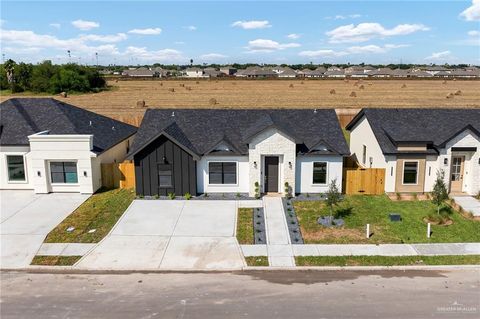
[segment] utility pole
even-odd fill
[[[98,69],[99,64],[98,66],[98,52],[95,52],[96,61],[96,65]]]
[[[69,50],[67,50],[68,58],[68,63],[71,63],[71,51]]]

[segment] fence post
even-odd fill
[[[430,238],[431,236],[431,223],[428,223],[427,226],[427,238]]]
[[[370,224],[366,224],[366,238],[368,239],[370,236]]]

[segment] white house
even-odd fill
[[[135,127],[129,125],[50,98],[15,98],[0,103],[0,189],[30,189],[37,193],[68,192],[92,193],[102,186],[101,175],[101,164],[123,161],[129,149],[132,138],[136,131]]]
[[[196,67],[190,67],[185,70],[186,77],[192,78],[196,78],[207,77],[204,75],[204,71],[200,68]]]
[[[350,152],[355,155],[360,165],[366,167],[386,169],[385,184],[385,193],[422,193],[432,191],[437,172],[441,170],[445,171],[445,181],[451,193],[479,194],[480,186],[480,109],[364,109],[346,126],[350,132]]]
[[[343,157],[350,154],[334,110],[330,109],[261,110],[183,109],[148,109],[145,115],[128,158],[135,162],[136,188],[138,194],[147,196],[189,193],[193,195],[204,193],[247,193],[254,197],[257,182],[261,193],[285,193],[285,183],[287,183],[291,193],[324,193],[334,178],[341,189]]]

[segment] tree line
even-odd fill
[[[99,92],[106,87],[106,82],[96,68],[71,63],[62,65],[55,65],[48,60],[38,64],[24,63],[23,62],[17,63],[10,59],[0,65],[0,89],[5,90],[9,89],[13,93],[28,91],[39,93],[46,93],[55,94],[63,92]]]

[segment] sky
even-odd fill
[[[35,63],[48,59],[55,63],[73,62],[87,64],[115,65],[174,64],[189,64],[191,59],[196,63],[274,63],[278,64],[315,63],[359,63],[386,64],[391,63],[438,64],[451,63],[480,64],[480,0],[430,1],[294,1],[160,1],[81,1],[1,1],[0,39],[2,58]]]

